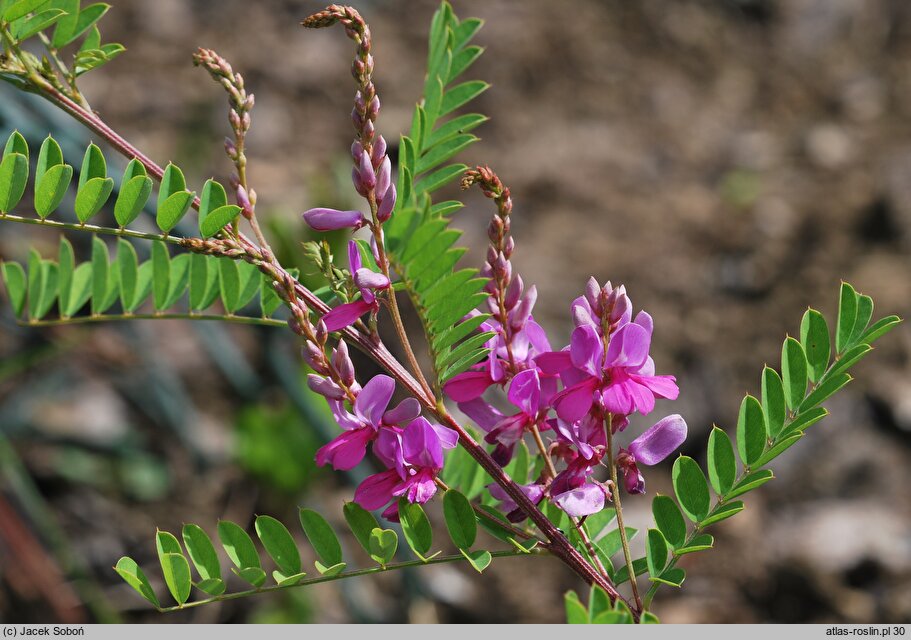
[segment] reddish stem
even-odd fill
[[[566,537],[529,499],[480,444],[459,424],[452,418],[441,404],[437,404],[436,399],[426,393],[415,379],[392,355],[384,345],[350,327],[342,331],[346,338],[378,363],[429,411],[459,434],[460,443],[466,450],[534,523],[549,541],[546,548],[589,584],[597,584],[613,599],[626,601],[617,591],[572,545]],[[93,113],[84,109],[50,85],[36,87],[42,95],[99,135],[109,144],[125,156],[139,160],[151,175],[160,181],[163,174],[162,168],[121,136]],[[326,314],[331,308],[296,280],[294,290],[310,309],[320,314]],[[259,248],[242,234],[238,234],[238,240],[248,252],[248,259],[263,260]],[[279,265],[274,263],[269,266],[281,277],[292,277]],[[199,198],[192,203],[195,209],[199,209]],[[638,619],[638,611],[633,607],[634,616]]]

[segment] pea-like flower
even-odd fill
[[[390,281],[385,275],[373,271],[363,266],[359,248],[356,242],[352,240],[348,245],[349,265],[353,280],[361,295],[360,299],[336,307],[329,311],[322,319],[328,331],[337,331],[351,325],[367,312],[375,312],[379,310],[379,305],[375,292],[390,287]]]

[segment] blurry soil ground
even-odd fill
[[[797,332],[802,310],[813,304],[832,317],[840,278],[877,300],[878,314],[908,315],[911,283],[911,5],[903,0],[792,0],[491,2],[455,1],[456,13],[488,21],[477,40],[488,49],[470,74],[494,84],[475,106],[493,118],[477,132],[484,140],[466,153],[465,162],[490,164],[513,190],[517,268],[539,289],[538,317],[561,344],[571,329],[566,309],[590,275],[626,284],[636,306],[652,313],[658,326],[652,349],[660,371],[679,376],[681,401],[658,409],[683,413],[692,431],[684,452],[699,457],[712,422],[732,428],[742,393],[757,393],[762,362],[777,363],[782,335]],[[857,369],[857,380],[830,405],[831,416],[775,464],[777,480],[750,495],[746,513],[717,528],[716,550],[687,558],[688,579],[681,592],[663,591],[654,608],[668,622],[881,622],[911,620],[911,331],[902,326]],[[289,219],[333,192],[350,143],[350,42],[338,31],[304,33],[296,22],[321,4],[289,1],[114,0],[102,33],[127,45],[128,54],[84,82],[96,110],[154,158],[187,166],[194,182],[226,172],[220,141],[226,130],[223,95],[188,58],[195,45],[213,47],[231,60],[257,98],[249,149],[251,175],[263,210]],[[264,502],[253,482],[224,462],[225,428],[238,401],[219,377],[203,371],[197,335],[171,325],[133,334],[163,350],[157,359],[176,366],[191,398],[206,398],[187,438],[203,440],[218,463],[200,469],[185,459],[180,445],[154,444],[177,473],[167,500],[138,506],[91,490],[68,491],[43,463],[40,438],[13,440],[20,454],[43,485],[68,537],[108,585],[112,552],[149,544],[155,525],[175,529],[181,521],[214,522],[229,505],[236,520],[257,512],[278,513],[294,500]],[[420,583],[374,579],[344,586],[342,601],[334,587],[315,588],[287,608],[317,621],[344,621],[351,600],[381,619],[550,622],[563,620],[561,593],[576,584],[555,562],[497,561],[484,580],[456,568],[431,568]],[[422,82],[426,30],[435,2],[362,2],[358,5],[373,27],[377,83],[383,104],[379,129],[391,141],[406,127]],[[78,367],[98,390],[89,411],[97,424],[99,406],[135,413],[106,386],[124,352],[85,356],[111,333],[74,347]],[[479,264],[490,207],[473,193],[457,219]],[[270,620],[259,602],[222,605],[179,620]],[[306,497],[332,513],[351,488]],[[4,617],[37,620],[47,613],[23,606]],[[138,606],[128,593],[105,587],[117,606]],[[648,470],[648,489],[666,491],[662,470]],[[648,500],[629,501],[634,520],[648,517]],[[70,411],[47,395],[45,409],[59,418]],[[28,596],[7,591],[0,604],[29,602]],[[254,355],[252,336],[231,330]],[[3,255],[16,254],[11,240],[3,239]],[[411,592],[408,608],[396,598]]]

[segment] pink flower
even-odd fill
[[[367,312],[375,312],[380,308],[374,292],[390,287],[390,282],[385,275],[371,271],[363,266],[358,245],[355,241],[351,240],[348,245],[349,265],[353,279],[361,294],[361,299],[337,306],[324,315],[322,319],[328,331],[337,331],[351,325]]]

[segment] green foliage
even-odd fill
[[[342,551],[340,543],[330,524],[318,512],[308,509],[300,509],[299,516],[302,527],[307,537],[320,559],[314,564],[322,575],[335,575],[341,572],[347,565],[342,561]]]
[[[135,314],[151,295],[155,315],[144,317],[169,317],[166,311],[177,306],[189,291],[188,304],[190,311],[199,312],[211,307],[221,294],[222,306],[230,316],[249,306],[259,293],[261,301],[260,307],[270,315],[277,311],[276,297],[269,280],[250,264],[221,258],[185,253],[172,258],[166,244],[160,241],[152,241],[150,260],[140,263],[136,251],[131,243],[121,238],[117,242],[116,259],[110,262],[106,243],[96,236],[93,240],[91,261],[79,264],[74,263],[71,245],[65,239],[61,245],[60,262],[42,259],[34,250],[29,260],[28,276],[20,264],[13,262],[3,262],[2,274],[15,314],[20,318],[27,308],[29,322],[39,322],[47,318],[56,301],[60,320],[65,320],[77,315],[90,302],[91,315],[102,317],[119,298],[124,315]],[[283,324],[264,315],[259,320],[267,324]],[[254,316],[240,316],[241,320],[258,321]],[[183,315],[178,308],[173,315]]]
[[[604,591],[598,586],[594,586],[591,590],[588,607],[583,603],[574,591],[567,592],[564,596],[564,604],[568,624],[633,624],[633,617],[631,611],[622,601],[618,601],[612,605],[610,599]]]
[[[732,441],[722,429],[714,426],[708,439],[707,464],[709,481],[718,498],[713,506],[704,474],[692,458],[682,456],[675,461],[672,478],[679,507],[695,526],[681,537],[682,519],[675,503],[667,496],[657,496],[652,503],[657,528],[649,531],[646,560],[653,584],[649,593],[653,595],[659,582],[679,587],[686,574],[675,565],[680,556],[711,548],[715,540],[703,530],[744,510],[744,502],[735,499],[761,486],[775,477],[772,470],[764,467],[800,440],[807,428],[827,415],[827,411],[819,405],[851,381],[847,369],[872,350],[870,343],[896,326],[901,320],[892,315],[871,325],[873,299],[857,293],[847,282],[841,285],[834,360],[832,356],[827,322],[819,312],[809,308],[801,321],[801,341],[787,337],[782,348],[782,375],[765,366],[761,379],[762,402],[748,394],[741,405],[736,430],[736,447],[743,465],[739,475]],[[671,558],[663,565],[667,550],[661,544],[671,548]],[[623,576],[620,570],[614,575],[616,584]]]
[[[432,194],[461,175],[468,167],[463,164],[445,164],[478,140],[471,132],[488,119],[482,114],[469,114],[443,119],[482,93],[489,86],[480,80],[453,84],[481,54],[482,48],[468,45],[483,23],[474,19],[460,21],[454,14],[450,5],[444,2],[433,18],[429,43],[428,68],[422,103],[415,107],[410,135],[402,138],[400,145],[400,168],[396,211],[385,227],[390,258],[421,318],[430,344],[435,373],[441,383],[474,365],[488,353],[485,344],[493,333],[474,334],[486,316],[462,320],[486,298],[483,288],[486,281],[475,269],[454,270],[465,249],[454,246],[462,233],[450,228],[448,215],[462,207],[461,203],[450,201],[433,205]]]

